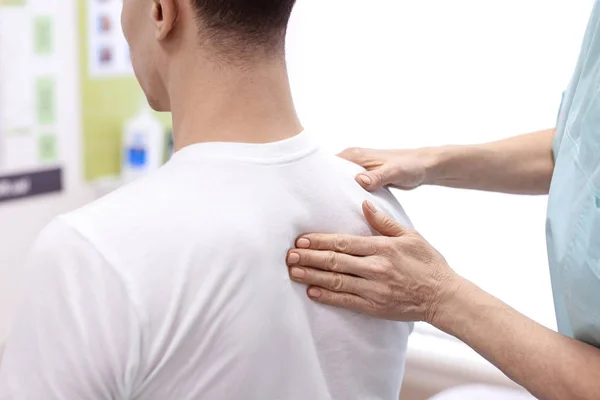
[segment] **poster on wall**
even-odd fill
[[[122,0],[87,0],[88,11],[87,16],[87,41],[88,47],[87,51],[90,76],[94,78],[119,77],[131,77],[133,73],[128,45],[123,35],[120,23],[121,19]]]
[[[134,117],[147,106],[147,101],[134,75],[128,46],[122,32],[121,21],[122,0],[78,0],[80,25],[79,29],[80,45],[80,85],[82,92],[82,114],[84,177],[89,181],[120,176],[123,150],[122,138],[126,122]],[[165,138],[170,131],[170,114],[155,114],[164,126]]]
[[[63,187],[61,155],[61,133],[60,116],[69,110],[62,110],[57,98],[60,83],[57,71],[60,65],[56,52],[56,46],[61,45],[54,40],[54,28],[56,20],[54,0],[0,0],[0,202],[19,199],[43,194],[62,191]],[[19,35],[19,40],[14,40],[16,31]]]

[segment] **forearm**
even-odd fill
[[[479,145],[463,146],[446,146],[436,149],[436,162],[429,175],[428,184],[460,188],[519,194],[548,194],[554,166],[554,160],[552,152],[552,145],[555,129],[515,137],[496,142]]]
[[[469,282],[461,279],[458,288],[452,297],[433,317],[431,322],[439,328],[463,341],[496,366],[512,379],[524,387],[541,400],[588,400],[597,399],[600,392],[600,350],[584,343],[563,336],[536,323]]]

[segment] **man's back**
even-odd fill
[[[32,302],[45,302],[51,320],[65,325],[65,338],[45,337],[39,315],[30,316],[37,326],[16,326],[2,367],[3,385],[12,384],[15,398],[31,400],[48,388],[59,391],[51,398],[122,399],[166,400],[227,399],[336,399],[397,399],[403,373],[406,343],[412,325],[378,320],[309,302],[303,287],[290,281],[285,263],[286,252],[299,234],[318,231],[366,235],[372,234],[361,213],[360,203],[367,198],[406,224],[411,224],[388,191],[368,195],[352,180],[359,167],[319,151],[305,133],[286,141],[264,145],[211,143],[188,146],[174,155],[173,159],[158,172],[57,221],[43,234],[31,264],[34,272],[58,260],[39,284],[64,293],[60,301],[41,295]],[[44,352],[31,358],[46,361],[25,376],[19,369],[26,367],[27,352]],[[38,312],[39,304],[26,304],[22,312]],[[69,277],[64,268],[75,271],[76,278]]]

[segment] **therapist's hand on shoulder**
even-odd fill
[[[339,154],[340,157],[366,168],[366,172],[359,174],[356,178],[357,182],[367,190],[371,191],[379,189],[384,186],[390,186],[404,190],[411,190],[428,183],[433,179],[432,172],[435,162],[436,152],[432,149],[426,148],[410,150],[381,150],[357,148],[350,148]]]
[[[451,270],[443,256],[437,251],[416,231],[401,225],[387,214],[377,210],[370,202],[364,202],[363,211],[370,225],[383,236],[367,238],[336,234],[307,234],[297,239],[296,248],[289,251],[287,260],[292,280],[308,285],[308,296],[314,300],[324,304],[342,307],[385,319],[400,321],[421,321],[432,322],[445,301],[451,298],[460,285],[460,277]]]

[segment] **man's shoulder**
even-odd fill
[[[168,222],[168,216],[169,210],[168,199],[171,195],[168,188],[161,187],[159,180],[152,176],[130,183],[78,209],[62,215],[58,219],[70,227],[97,248],[111,247],[115,244],[127,242],[132,238],[144,239],[144,235],[150,234],[153,229],[158,230],[163,224]]]
[[[61,216],[64,220],[68,221],[71,225],[81,229],[91,226],[99,228],[104,227],[127,230],[127,227],[136,226],[146,223],[150,225],[160,224],[163,218],[171,208],[176,207],[177,200],[182,197],[185,189],[182,184],[175,179],[168,169],[162,169],[130,183],[125,184],[108,194],[82,207]]]
[[[77,275],[87,270],[86,266],[105,264],[106,261],[93,244],[89,242],[81,232],[61,216],[53,219],[38,235],[28,255],[27,266],[40,279],[57,276],[61,276],[69,269],[77,270]]]
[[[93,202],[60,217],[96,248],[102,254],[113,259],[119,259],[124,265],[153,259],[168,253],[174,253],[193,238],[211,234],[205,223],[218,208],[219,195],[207,190],[201,190],[171,174],[160,173],[151,175],[129,184]]]
[[[51,221],[38,235],[33,247],[33,252],[47,256],[56,255],[66,249],[70,251],[85,244],[85,241],[76,228],[75,228],[68,223],[63,216],[58,216]]]
[[[86,226],[92,226],[101,227],[105,225],[116,226],[123,225],[127,225],[147,207],[152,207],[154,197],[150,194],[148,189],[153,183],[140,182],[134,182],[121,187],[108,194],[77,209],[60,216],[61,220],[78,229],[85,229]]]
[[[331,162],[336,166],[341,173],[346,174],[350,177],[353,177],[358,174],[365,171],[363,167],[355,163],[349,161],[338,156],[330,155]]]
[[[328,156],[330,164],[336,169],[337,175],[341,179],[337,182],[340,186],[343,185],[353,190],[345,192],[353,195],[353,197],[359,200],[372,200],[381,209],[394,217],[406,226],[413,227],[412,223],[398,199],[388,188],[382,188],[373,192],[368,192],[364,189],[356,182],[355,177],[366,170],[363,167],[340,157],[332,156]]]

